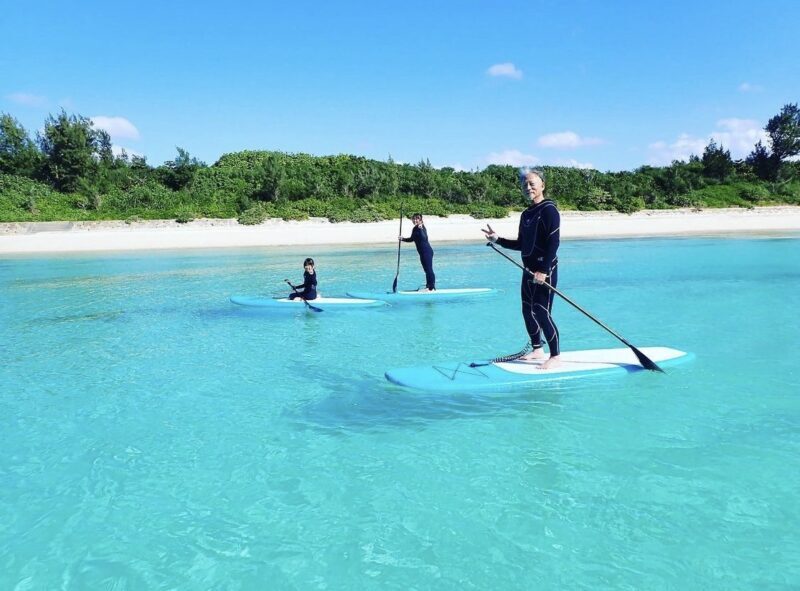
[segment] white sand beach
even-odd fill
[[[218,220],[204,219],[182,224],[170,220],[127,223],[121,221],[16,223],[0,224],[0,254],[60,253],[165,249],[365,244],[396,244],[398,220],[370,223],[331,223],[324,219],[313,218],[306,221],[269,220],[257,226],[245,226],[232,219]],[[562,212],[561,235],[563,239],[760,234],[770,235],[800,232],[800,206],[754,208],[653,210],[627,214],[612,212]],[[502,236],[515,237],[519,215],[513,214],[503,219],[481,220],[463,215],[455,215],[444,218],[429,216],[425,220],[433,243],[451,241],[482,242],[481,230],[487,223]],[[404,223],[404,234],[409,234],[412,225]]]

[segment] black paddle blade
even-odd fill
[[[398,277],[396,276],[393,282],[392,287],[392,293],[396,293],[397,291],[397,289]]]
[[[659,367],[656,363],[649,358],[634,346],[630,346],[631,349],[635,354],[640,363],[645,369],[658,372],[665,373],[663,369]]]
[[[314,306],[310,304],[306,301],[304,300],[306,304],[313,312],[318,312],[316,313],[323,312],[324,310],[318,307]]]

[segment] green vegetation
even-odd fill
[[[411,165],[347,155],[320,157],[264,151],[246,151],[224,155],[210,167],[179,147],[175,159],[153,168],[142,157],[113,154],[108,133],[94,128],[89,118],[63,113],[49,117],[35,142],[13,116],[0,113],[0,222],[68,220],[124,220],[129,223],[152,219],[173,219],[184,223],[200,217],[237,218],[241,224],[258,224],[269,218],[298,220],[321,216],[332,221],[368,222],[395,218],[402,201],[404,210],[433,215],[468,214],[478,218],[501,217],[525,204],[517,184],[517,170],[510,166],[491,165],[480,171],[457,171],[451,168],[435,169],[427,160]],[[701,155],[663,167],[643,166],[634,171],[612,172],[545,166],[548,194],[564,210],[613,210],[630,213],[645,208],[753,206],[776,204],[800,204],[800,163],[792,159],[800,153],[800,109],[791,103],[766,124],[770,148],[759,142],[744,161],[732,161],[729,151],[711,141]]]

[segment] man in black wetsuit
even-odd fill
[[[487,225],[488,230],[483,230],[487,239],[509,249],[521,251],[523,266],[535,273],[533,277],[523,271],[521,291],[523,317],[533,350],[519,359],[526,361],[544,358],[542,339],[543,333],[548,345],[550,357],[539,366],[543,369],[555,367],[560,363],[560,352],[559,331],[551,316],[554,292],[542,283],[546,282],[557,288],[558,274],[557,250],[560,242],[560,214],[554,202],[544,198],[545,180],[542,171],[521,168],[519,175],[523,193],[530,199],[530,206],[521,214],[517,240],[501,238]]]
[[[306,258],[304,262],[304,281],[302,287],[302,291],[297,291],[301,288],[291,284],[287,279],[286,281],[295,291],[289,295],[290,299],[300,298],[307,301],[317,299],[317,277],[315,271],[315,264],[312,258]]]
[[[410,237],[406,238],[399,236],[399,240],[406,242],[413,242],[415,243],[426,278],[426,287],[425,291],[435,291],[435,275],[433,269],[433,257],[434,253],[428,239],[427,231],[423,223],[422,214],[416,212],[412,217],[412,222],[415,224]]]

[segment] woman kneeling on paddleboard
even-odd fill
[[[523,264],[533,275],[523,272],[521,289],[522,313],[533,350],[518,359],[525,361],[544,358],[542,339],[542,332],[548,344],[550,357],[539,366],[545,369],[558,366],[560,351],[559,333],[551,314],[554,292],[544,285],[545,280],[555,288],[558,280],[557,253],[560,241],[560,214],[554,202],[544,198],[545,182],[543,172],[524,168],[518,172],[523,194],[530,199],[530,206],[521,214],[517,239],[500,238],[488,225],[484,232],[487,239],[505,248],[521,251]]]
[[[304,281],[302,287],[302,291],[298,291],[299,287],[291,284],[287,279],[286,282],[293,288],[294,292],[289,295],[290,299],[300,298],[304,300],[313,300],[317,298],[317,279],[315,271],[315,264],[312,258],[306,258],[304,262]]]

